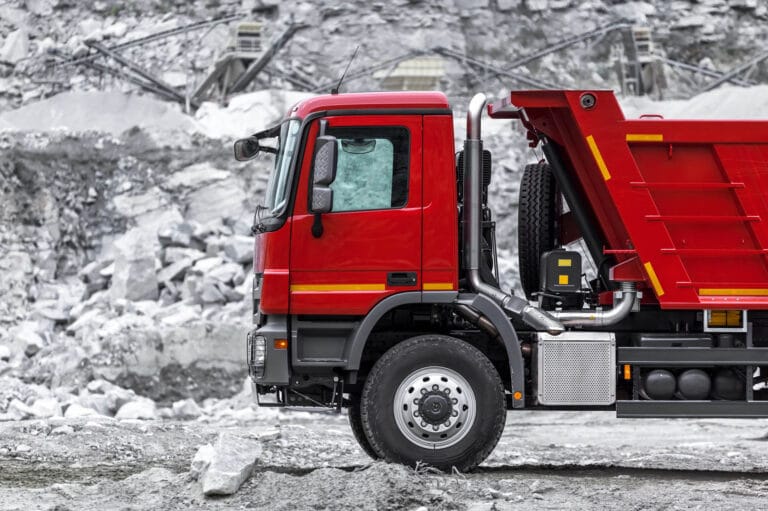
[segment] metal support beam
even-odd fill
[[[767,59],[768,59],[768,51],[756,56],[726,73],[718,79],[704,87],[700,92],[706,92],[712,90],[717,87],[744,72],[753,66]]]
[[[513,61],[508,65],[507,69],[513,69],[527,64],[533,61],[555,52],[573,45],[582,41],[618,30],[632,27],[632,24],[625,21],[621,21],[599,27],[596,29],[589,31],[564,39],[526,56],[517,59]]]
[[[108,49],[112,51],[121,51],[132,47],[139,46],[155,41],[167,38],[173,36],[208,27],[237,20],[246,16],[243,14],[233,14],[217,18],[213,18],[152,34],[109,47]],[[67,66],[81,64],[92,61],[99,57],[98,53],[81,57],[71,58],[67,60],[55,63],[54,66]]]
[[[183,104],[187,101],[186,97],[171,86],[131,61],[95,41],[86,41],[85,44],[111,58],[118,63],[129,69],[134,73],[155,85],[158,89],[162,90]],[[197,108],[200,104],[193,99],[190,103]]]
[[[659,57],[660,61],[667,65],[695,73],[714,78],[723,78],[724,73],[678,61],[664,57]],[[734,77],[727,80],[730,81],[728,82],[741,86],[747,86],[756,85],[756,82],[749,80],[745,81]]]
[[[175,101],[179,100],[176,97],[171,95],[166,91],[157,87],[151,83],[142,80],[136,77],[126,74],[118,69],[98,63],[89,61],[82,64],[97,71],[112,75],[118,78],[125,79],[130,82],[149,92],[156,94],[168,100]]]
[[[507,77],[525,85],[538,89],[556,89],[561,88],[557,85],[530,77],[526,75],[505,70],[488,63],[465,55],[447,48],[438,46],[433,48],[434,52],[444,56],[458,60],[474,67],[489,71],[496,75]]]

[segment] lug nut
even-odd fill
[[[432,386],[432,390],[435,391],[436,391],[440,388],[439,387],[437,384],[433,384]]]
[[[454,410],[453,412],[452,410],[452,417],[457,417],[458,415],[458,411]]]
[[[458,399],[454,398],[451,399],[453,400],[451,400],[453,404],[457,404],[458,403]]]
[[[421,390],[420,388],[420,393],[423,395],[427,393],[427,390],[423,388]]]
[[[432,428],[434,432],[438,431],[438,426],[433,426]]]
[[[423,428],[427,426],[426,422],[422,421],[421,421],[420,425],[422,426],[420,427],[424,427]]]
[[[447,427],[450,427],[451,423],[450,424],[450,420],[447,421],[443,424]]]
[[[445,388],[443,392],[447,395],[450,395],[451,392],[449,388]]]
[[[419,417],[419,413],[418,411],[414,411],[413,414],[414,417]]]

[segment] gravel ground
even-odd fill
[[[510,414],[505,434],[493,455],[474,473],[447,475],[371,461],[358,449],[342,415],[277,414],[271,419],[233,425],[186,422],[87,420],[31,421],[0,424],[0,509],[26,510],[107,509],[420,509],[619,509],[734,509],[763,507],[768,491],[768,446],[764,421],[726,420],[667,421],[663,420],[616,420],[610,413],[520,412]],[[255,431],[278,426],[281,438],[268,442],[252,476],[233,497],[204,498],[199,484],[188,473],[190,461],[199,446],[213,441],[222,429],[244,437]]]

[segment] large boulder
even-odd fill
[[[97,346],[98,351],[89,357],[88,366],[92,378],[103,379],[166,405],[185,398],[193,398],[199,402],[208,397],[229,397],[237,392],[246,372],[243,345],[249,326],[245,324],[202,322],[200,307],[181,304],[170,308],[173,315],[166,317],[164,308],[158,310],[154,317],[130,314],[108,320],[97,331],[81,330],[82,343]]]
[[[184,217],[189,221],[194,221],[202,224],[206,224],[226,218],[238,218],[242,216],[251,216],[246,201],[245,187],[237,179],[227,179],[204,186],[190,193],[187,198],[188,206]]]
[[[222,244],[223,250],[227,258],[237,263],[244,264],[252,262],[254,251],[254,238],[247,236],[236,235],[224,239]]]
[[[154,233],[140,228],[136,228],[129,231],[115,242],[115,266],[110,291],[113,300],[123,299],[136,301],[141,300],[157,300],[159,293],[158,281],[156,274],[156,243]]]
[[[159,418],[155,402],[150,399],[141,398],[134,401],[127,403],[120,408],[115,416],[118,419],[132,419],[153,420]]]
[[[8,34],[3,45],[0,49],[0,61],[2,61],[15,64],[28,56],[29,52],[29,38],[26,30],[22,28]]]
[[[261,441],[236,437],[229,433],[221,433],[215,444],[207,467],[202,474],[202,486],[204,495],[229,495],[234,494],[251,474],[256,461],[262,452]],[[211,455],[210,449],[206,448],[205,454]]]
[[[27,356],[31,357],[38,353],[43,348],[45,344],[44,340],[41,334],[41,329],[38,323],[31,321],[24,321],[19,324],[10,330],[11,352],[16,354],[23,353]]]
[[[28,290],[32,281],[34,267],[29,253],[18,251],[11,251],[2,254],[0,258],[0,296],[0,321],[11,321],[26,315]]]

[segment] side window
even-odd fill
[[[397,208],[405,206],[408,196],[409,144],[409,131],[402,127],[344,127],[327,129],[327,134],[337,138],[338,148],[338,161],[336,178],[330,186],[333,191],[333,203],[332,212],[354,211]]]

